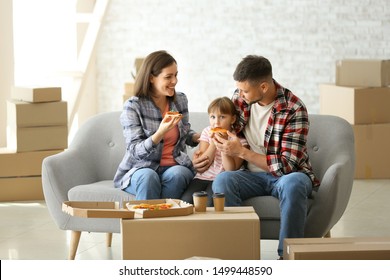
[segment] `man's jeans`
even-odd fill
[[[284,238],[299,238],[304,236],[304,229],[307,212],[307,202],[312,190],[312,183],[309,177],[305,174],[300,172],[296,172],[277,177],[265,172],[251,172],[247,170],[241,170],[237,171],[225,171],[218,175],[214,181],[212,186],[213,192],[220,192],[225,193],[225,206],[240,206],[243,201],[252,197],[271,195],[279,199],[281,212],[281,224],[280,228],[278,252],[279,256],[283,256],[283,242]]]
[[[127,192],[135,195],[137,200],[168,198],[180,199],[191,180],[193,179],[194,175],[192,171],[186,167],[179,165],[168,167],[162,167],[158,168],[157,172],[149,168],[143,168],[138,170],[132,175],[130,183],[128,187],[124,189]]]

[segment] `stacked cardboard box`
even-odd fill
[[[124,85],[124,89],[123,100],[124,102],[130,98],[131,97],[135,95],[134,88],[134,82],[126,82]],[[132,76],[134,80],[141,67],[144,60],[144,58],[140,57],[138,58],[136,58],[134,62],[134,68],[132,72]]]
[[[358,59],[354,60],[341,60],[336,63],[336,84],[320,84],[320,113],[339,116],[347,120],[353,127],[355,138],[355,147],[356,157],[355,178],[362,179],[381,179],[390,178],[390,173],[387,167],[387,157],[383,150],[390,141],[390,110],[387,108],[390,103],[390,60],[384,60]]]
[[[67,124],[67,103],[61,100],[61,88],[27,88],[15,87],[11,95],[12,99],[7,101],[7,148],[0,148],[0,201],[27,200],[32,200],[43,199],[43,195],[41,181],[41,169],[43,158],[60,152],[67,148],[68,131]]]

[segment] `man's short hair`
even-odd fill
[[[234,80],[240,82],[248,81],[249,83],[253,84],[265,81],[266,80],[272,79],[272,66],[269,60],[262,56],[253,55],[249,55],[242,59],[242,60],[237,66],[235,71],[233,75]]]

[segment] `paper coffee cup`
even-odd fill
[[[206,212],[207,202],[208,197],[207,192],[203,191],[201,192],[197,192],[193,193],[193,198],[195,210],[197,212]]]
[[[213,196],[214,210],[218,212],[223,211],[224,211],[225,198],[225,194],[223,193],[214,193]]]

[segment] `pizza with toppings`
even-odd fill
[[[179,112],[175,111],[168,111],[166,114],[166,115],[176,117],[181,116],[181,114]]]
[[[210,131],[213,133],[227,134],[227,129],[226,129],[219,127],[213,127],[215,128],[211,128]]]
[[[173,204],[169,203],[150,204],[146,203],[140,203],[142,204],[133,205],[132,208],[133,209],[154,210],[166,210],[172,208]]]

